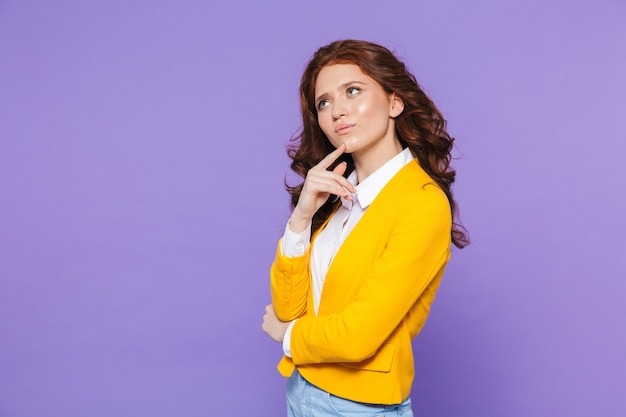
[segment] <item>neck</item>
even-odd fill
[[[354,161],[357,178],[359,183],[365,180],[370,175],[391,159],[400,153],[403,149],[397,137],[395,137],[390,142],[382,142],[368,149],[361,150],[357,153],[352,153],[352,157]]]

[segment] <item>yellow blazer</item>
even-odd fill
[[[283,376],[289,377],[296,367],[305,379],[332,394],[355,401],[382,404],[398,404],[409,396],[414,375],[414,366],[411,342],[424,325],[450,253],[451,214],[448,200],[444,193],[414,159],[403,167],[384,187],[340,247],[327,273],[320,301],[318,315],[315,316],[309,262],[311,244],[303,257],[289,258],[281,255],[280,242],[270,274],[273,306],[280,320],[289,321],[299,318],[293,327],[291,337],[291,358],[283,357],[277,368]]]

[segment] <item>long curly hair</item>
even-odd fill
[[[287,148],[287,153],[292,160],[291,167],[302,178],[329,153],[335,149],[321,129],[318,123],[315,102],[315,83],[320,70],[326,66],[336,64],[355,64],[367,75],[380,84],[386,93],[395,95],[401,99],[404,104],[404,111],[395,118],[395,129],[400,142],[404,148],[408,147],[416,158],[421,166],[446,194],[452,211],[453,221],[451,232],[452,243],[460,249],[469,244],[469,239],[466,229],[458,222],[457,206],[451,191],[451,185],[454,181],[456,173],[450,165],[454,139],[446,131],[446,121],[432,101],[421,89],[414,76],[407,69],[404,63],[397,59],[391,51],[384,47],[370,42],[358,40],[339,40],[322,47],[316,52],[303,73],[300,86],[300,102],[302,118],[302,128],[291,140]],[[313,216],[312,231],[316,231],[332,213],[338,202],[330,198]],[[285,185],[291,197],[292,208],[296,206],[303,186],[303,182],[295,186]],[[348,176],[354,169],[354,162],[350,154],[344,153],[330,169],[342,162],[346,162],[348,166],[344,175]]]

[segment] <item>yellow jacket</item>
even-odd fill
[[[355,401],[382,404],[398,404],[409,396],[414,375],[414,367],[411,341],[423,327],[450,255],[451,216],[449,203],[444,193],[414,160],[402,168],[384,187],[340,247],[326,275],[317,317],[314,312],[309,261],[311,244],[302,257],[290,258],[281,255],[280,242],[270,274],[273,306],[280,320],[289,321],[299,318],[293,327],[291,335],[291,358],[283,357],[277,368],[287,378],[296,367],[303,377],[313,384],[337,396]]]

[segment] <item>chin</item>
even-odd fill
[[[357,144],[352,142],[348,140],[347,140],[337,145],[339,146],[342,144],[346,145],[345,146],[345,150],[344,153],[348,153],[349,154],[355,151],[355,147],[356,148],[359,146]]]

